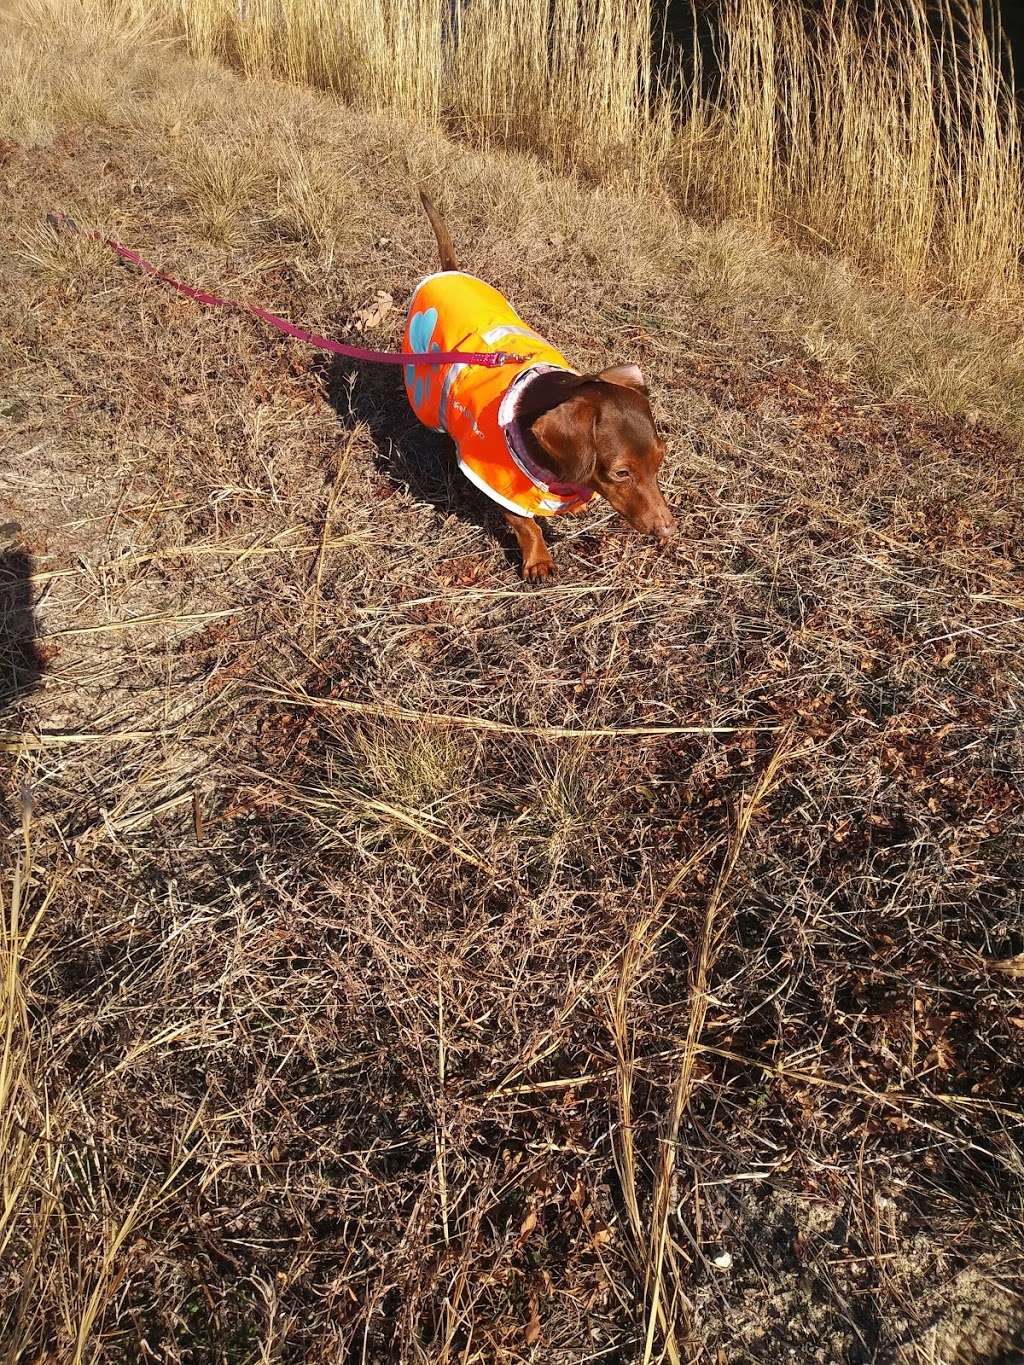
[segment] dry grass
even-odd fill
[[[2,61],[23,74],[2,95],[21,121],[0,167],[8,213],[0,262],[0,521],[25,528],[0,554],[0,1001],[0,1362],[478,1362],[615,1360],[993,1362],[1020,1356],[1022,1002],[1022,564],[1018,433],[1024,366],[1014,330],[895,299],[828,259],[779,248],[742,225],[683,222],[661,200],[580,185],[527,156],[492,153],[291,87],[245,80],[132,35],[132,15],[81,36],[70,8]],[[403,300],[435,256],[414,192],[421,179],[438,189],[464,257],[584,365],[640,359],[671,445],[666,481],[683,530],[660,554],[600,512],[558,528],[559,584],[523,591],[501,538],[456,478],[444,443],[415,424],[390,371],[338,372],[244,317],[194,309],[84,244],[40,228],[46,209],[64,206],[182,274],[335,333],[384,288],[400,305],[373,336],[396,345]],[[107,117],[64,100],[67,72],[86,58]]]
[[[283,0],[195,0],[186,6],[159,0],[145,12],[181,29],[195,55],[230,61],[251,76],[285,78],[332,91],[351,104],[455,129],[472,144],[532,151],[568,170],[634,187],[661,184],[684,208],[712,218],[728,215],[772,225],[804,246],[824,247],[906,288],[999,307],[1020,306],[1024,207],[1020,123],[1002,49],[984,0],[858,4],[850,0],[809,8],[800,0],[722,0],[691,20],[689,46],[679,51],[665,40],[651,0],[500,0],[447,7],[436,0]],[[87,106],[96,96],[85,77],[66,97]]]

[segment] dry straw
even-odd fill
[[[728,0],[691,24],[691,36],[681,47],[668,45],[652,0],[498,0],[450,5],[434,0],[299,0],[153,0],[149,11],[181,29],[195,54],[229,61],[251,75],[272,75],[330,90],[349,103],[446,125],[477,144],[510,146],[538,153],[559,168],[637,186],[663,185],[689,212],[736,215],[778,228],[807,245],[825,246],[905,286],[991,304],[1019,292],[1023,212],[1020,127],[1002,41],[983,0],[862,5],[840,0],[810,10],[799,0]]]

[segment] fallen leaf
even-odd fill
[[[533,1230],[537,1227],[538,1221],[538,1217],[535,1210],[531,1208],[520,1227],[517,1239],[517,1243],[520,1247],[526,1242]]]
[[[374,302],[366,307],[355,311],[354,318],[355,331],[362,332],[374,329],[378,327],[394,306],[393,296],[385,291],[379,291]]]
[[[942,1036],[937,1039],[927,1055],[926,1062],[932,1064],[940,1070],[944,1072],[951,1070],[953,1055],[952,1048],[946,1036]]]
[[[531,1299],[531,1315],[525,1331],[525,1340],[527,1345],[533,1345],[539,1340],[541,1333],[541,1326],[538,1303],[536,1299]]]

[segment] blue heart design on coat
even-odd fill
[[[438,313],[436,308],[431,307],[412,316],[409,325],[409,337],[410,349],[415,353],[438,352],[442,348],[431,340],[438,321]],[[407,386],[413,390],[413,405],[419,416],[419,410],[425,399],[429,397],[434,375],[434,368],[406,365],[405,370],[405,381]]]

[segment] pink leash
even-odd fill
[[[482,353],[453,351],[422,353],[405,353],[383,352],[343,344],[303,330],[260,307],[225,299],[212,293],[194,287],[162,271],[138,253],[115,240],[93,231],[84,231],[65,213],[48,213],[47,222],[56,230],[65,229],[105,245],[118,255],[186,297],[204,305],[236,309],[259,318],[281,332],[318,349],[356,360],[397,365],[437,366],[453,363],[490,368],[521,362],[526,358],[504,352]]]

